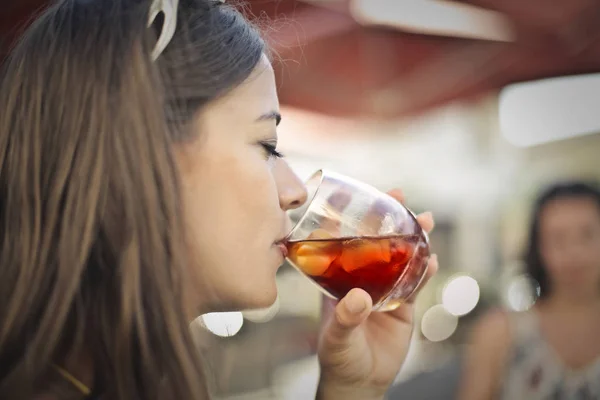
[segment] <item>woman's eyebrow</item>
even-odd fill
[[[276,111],[271,111],[260,116],[257,120],[257,122],[275,120],[277,127],[280,123],[282,118],[280,113]]]

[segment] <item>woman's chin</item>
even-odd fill
[[[236,311],[260,309],[270,307],[275,303],[278,294],[277,287],[274,282],[271,287],[268,287],[261,290],[256,290],[256,288],[244,292],[240,291],[234,293],[230,296],[221,296],[218,302],[214,302],[206,307],[203,308],[204,313],[211,312],[221,312]]]
[[[242,309],[259,309],[271,307],[275,302],[277,298],[277,288],[275,287],[274,289],[267,291],[261,292],[256,294],[243,305]]]

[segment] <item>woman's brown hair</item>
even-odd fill
[[[206,399],[206,380],[189,331],[183,283],[187,276],[177,171],[171,149],[177,142],[194,139],[189,128],[194,116],[204,105],[227,92],[249,77],[265,48],[258,32],[232,7],[208,0],[179,0],[177,32],[156,63],[150,57],[162,20],[147,28],[150,0],[65,0],[45,11],[26,31],[2,67],[0,95],[0,398],[25,399],[47,391],[57,382],[51,366],[85,353],[92,360],[95,382],[109,399]]]

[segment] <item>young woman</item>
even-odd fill
[[[553,186],[541,195],[535,206],[526,261],[530,275],[539,282],[540,296],[535,306],[528,312],[513,315],[502,312],[494,312],[485,317],[474,331],[473,342],[467,362],[460,399],[468,400],[501,399],[520,400],[563,399],[600,399],[600,190],[581,181]]]
[[[27,30],[3,66],[0,91],[0,378],[0,399],[208,399],[207,383],[188,329],[189,321],[204,312],[268,306],[276,297],[275,273],[283,258],[280,241],[290,229],[285,212],[305,202],[305,189],[278,152],[276,127],[280,119],[274,76],[261,36],[235,9],[220,2],[207,0],[156,1],[134,0],[64,0],[43,13]],[[319,351],[322,370],[317,397],[324,399],[381,399],[405,357],[412,325],[410,303],[391,313],[371,313],[371,298],[356,288],[341,301],[323,333]],[[434,227],[430,214],[419,219],[426,231]],[[429,271],[436,271],[436,260],[433,256]]]

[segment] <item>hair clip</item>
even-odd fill
[[[150,8],[148,26],[150,27],[154,22],[159,13],[163,13],[164,20],[160,34],[156,44],[151,54],[152,60],[155,61],[161,54],[172,39],[176,29],[177,19],[178,0],[153,0]]]

